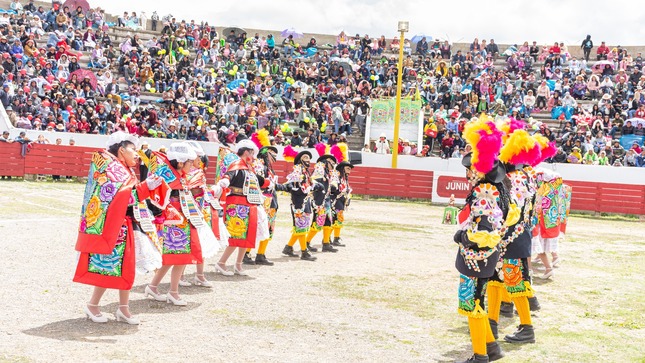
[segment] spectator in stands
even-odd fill
[[[377,154],[389,154],[390,152],[390,145],[386,137],[386,133],[382,133],[379,137],[375,144],[375,148],[374,152]]]
[[[600,46],[597,49],[596,54],[597,52],[597,57],[596,57],[598,61],[601,60],[607,60],[608,54],[610,53],[610,49],[609,48],[605,43],[605,41],[602,41]]]
[[[589,61],[589,59],[590,53],[593,47],[593,42],[590,35],[587,35],[585,39],[582,41],[581,48],[583,50],[584,56],[585,61]]]
[[[645,149],[641,151],[640,155],[639,155],[635,157],[635,166],[638,167],[645,167]]]

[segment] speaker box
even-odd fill
[[[349,151],[349,162],[353,165],[358,165],[362,164],[362,153],[357,151]]]

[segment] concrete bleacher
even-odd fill
[[[159,35],[163,27],[162,21],[158,21],[157,31],[152,31],[152,21],[148,19],[147,30],[135,30],[128,28],[110,27],[108,32],[116,49],[125,40],[134,34],[138,35],[143,44],[154,36]],[[321,50],[332,49],[324,45],[328,44],[335,45],[337,34],[304,33],[302,38],[295,40],[301,43],[307,43],[311,37],[316,39]],[[550,113],[543,111],[532,113],[533,118],[545,123],[551,128],[557,130],[561,127],[560,121],[552,119]],[[281,30],[275,30],[244,28],[249,36],[254,36],[257,32],[261,37],[272,33],[276,39],[276,46],[281,47]],[[363,138],[358,135],[356,129],[354,133],[348,139],[351,149],[362,149],[364,142]],[[388,44],[387,50],[382,56],[389,58],[398,57],[398,53],[394,53],[389,50],[389,44],[394,36],[398,36],[394,28],[391,34],[385,34]],[[154,102],[161,96],[157,93],[141,92],[141,99],[143,103]],[[579,44],[568,45],[568,50],[572,56],[582,57],[582,53]],[[469,43],[452,43],[452,52],[459,50],[464,52],[469,50]],[[645,46],[628,46],[624,48],[631,54],[645,51]],[[83,52],[83,56],[78,60],[82,67],[87,67],[90,60],[89,52]],[[0,0],[0,8],[9,9],[11,0]],[[51,6],[51,2],[35,1],[36,6],[42,5],[48,10]],[[503,67],[505,63],[504,58],[498,58],[495,62],[495,67]],[[216,26],[217,33],[222,35],[223,30],[229,26]],[[38,40],[38,47],[45,46],[47,37]],[[511,44],[498,44],[500,51],[506,50]],[[107,15],[107,21],[116,23],[116,16]],[[592,101],[581,101],[581,103],[590,108]],[[124,82],[120,82],[121,89],[126,90],[127,86]],[[350,36],[357,34],[347,29],[346,34]],[[381,34],[369,34],[373,38],[379,38]],[[534,63],[533,69],[537,71],[540,66]],[[140,9],[122,9],[129,12],[133,10],[137,11]],[[201,21],[196,15],[196,23]],[[312,60],[304,58],[305,63]],[[594,61],[590,61],[589,66],[593,65]],[[600,44],[600,38],[595,42]],[[22,1],[24,6],[27,1]],[[360,34],[361,38],[366,34]],[[411,37],[413,33],[407,35]],[[295,128],[295,124],[290,125]],[[97,6],[99,4],[91,4]]]

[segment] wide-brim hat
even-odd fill
[[[336,158],[332,155],[328,154],[324,154],[326,155],[319,156],[316,162],[316,163],[323,162],[324,162],[329,159],[336,163],[338,163],[337,162]]]
[[[276,147],[272,146],[265,146],[261,148],[260,149],[258,155],[262,155],[268,153],[269,150],[272,151],[277,154],[278,153],[278,149]]]
[[[496,161],[494,166],[492,170],[485,174],[484,180],[493,183],[499,183],[503,181],[506,176],[506,170],[503,163]],[[462,158],[462,165],[467,168],[470,169],[472,165],[472,151]]]
[[[312,156],[312,153],[306,150],[302,150],[304,151],[299,152],[294,159],[294,164],[299,164],[301,160],[301,159],[304,155],[308,155],[311,160]]]
[[[353,169],[355,166],[350,163],[346,161],[343,161],[337,165],[336,168],[337,171],[343,171],[345,167],[349,167]]]

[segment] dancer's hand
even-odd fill
[[[146,179],[146,183],[149,190],[154,190],[160,186],[163,183],[163,179],[160,177],[156,175],[152,175]]]

